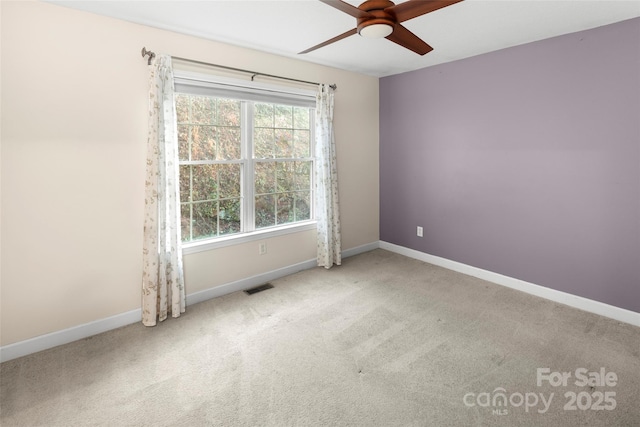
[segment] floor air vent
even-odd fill
[[[269,283],[268,283],[243,291],[247,294],[250,295],[269,289],[274,288],[274,286]]]

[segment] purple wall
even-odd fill
[[[380,79],[380,142],[381,240],[640,313],[640,18]],[[417,225],[424,226],[424,238],[416,237]]]

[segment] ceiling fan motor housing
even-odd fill
[[[395,15],[384,10],[395,5],[395,4],[388,0],[368,0],[358,6],[358,9],[368,12],[369,16],[357,18],[357,31],[359,35],[363,29],[371,25],[388,25],[393,29],[397,21]]]

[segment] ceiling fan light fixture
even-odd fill
[[[358,25],[354,28],[328,40],[303,51],[299,54],[307,53],[355,34],[368,38],[384,38],[420,55],[424,55],[434,49],[402,25],[402,22],[415,18],[464,0],[411,0],[395,3],[389,0],[366,0],[357,7],[343,0],[319,0],[355,18]]]
[[[393,31],[393,26],[385,23],[378,23],[365,26],[359,30],[359,34],[363,37],[373,39],[384,38],[390,35]]]

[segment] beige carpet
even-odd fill
[[[236,426],[344,426],[471,426],[475,425],[534,426],[640,426],[640,328],[593,315],[385,251],[377,250],[346,259],[342,267],[309,270],[272,282],[275,288],[251,296],[237,293],[188,307],[186,315],[149,329],[138,324],[1,364],[1,426]],[[592,386],[575,385],[583,369],[600,372],[601,367],[617,376],[617,382]],[[569,372],[566,386],[537,385],[537,368],[548,368],[552,381],[560,377],[552,372]],[[493,397],[502,390],[507,398],[505,406]]]

